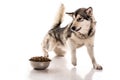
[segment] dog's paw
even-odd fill
[[[49,55],[47,54],[45,55],[43,56],[45,57],[49,57]]]
[[[72,61],[72,65],[75,66],[77,65],[76,61]]]
[[[102,70],[103,69],[101,65],[97,64],[95,66],[94,64],[94,69],[98,70]]]

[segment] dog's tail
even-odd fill
[[[61,24],[63,20],[64,12],[65,9],[64,4],[61,4],[61,5],[58,11],[54,21],[52,29],[54,29],[60,27]]]

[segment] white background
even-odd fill
[[[89,7],[89,6],[93,7],[94,13],[97,23],[96,29],[95,44],[95,56],[99,64],[103,65],[103,71],[99,72],[96,72],[91,80],[118,80],[120,79],[119,75],[120,73],[120,42],[120,19],[120,11],[119,6],[120,8],[119,0],[0,0],[0,79],[8,80],[39,80],[38,78],[39,76],[31,78],[30,75],[36,75],[32,73],[32,69],[29,63],[28,59],[33,56],[37,56],[42,55],[41,48],[41,42],[44,36],[48,30],[49,30],[53,23],[55,14],[61,3],[65,4],[66,10],[64,11],[69,12],[74,11],[79,8],[82,7]],[[82,77],[83,78],[78,80],[83,80],[86,73],[90,70],[92,66],[91,64],[85,48],[83,47],[77,51],[78,56],[79,60],[77,70],[77,75]],[[64,22],[62,25],[64,26],[72,20],[69,16],[65,15]],[[65,63],[70,65],[70,59],[66,55],[67,63]],[[61,76],[57,75],[58,79]],[[50,78],[51,80],[55,80],[51,77]],[[51,53],[52,56],[55,53]],[[86,80],[90,80],[91,79],[84,79]],[[62,78],[64,79],[62,80],[68,80],[66,79]],[[69,66],[66,68],[70,68]],[[42,78],[46,78],[45,76]],[[76,79],[77,80],[77,76]]]

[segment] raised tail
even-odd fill
[[[65,9],[64,4],[61,4],[61,5],[58,11],[53,24],[52,29],[60,27],[61,24],[63,20],[64,12]]]

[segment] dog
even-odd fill
[[[83,47],[81,46],[86,46],[87,48],[88,53],[91,59],[93,66],[94,69],[98,70],[102,70],[102,66],[98,64],[97,63],[94,56],[94,43],[95,29],[96,23],[95,19],[93,15],[93,11],[92,7],[84,8],[80,8],[78,9],[74,12],[72,12],[68,13],[70,12],[65,13],[72,17],[72,19],[71,23],[70,23],[64,27],[61,27],[61,24],[63,20],[64,12],[65,8],[63,4],[62,3],[58,11],[57,15],[55,19],[55,21],[52,27],[45,36],[42,43],[42,49],[45,57],[46,57],[50,56],[48,54],[49,51],[53,51],[55,52],[57,56],[64,56],[66,52],[66,48],[68,48],[70,49],[71,59],[71,63],[75,66],[77,65],[76,50],[78,48]]]

